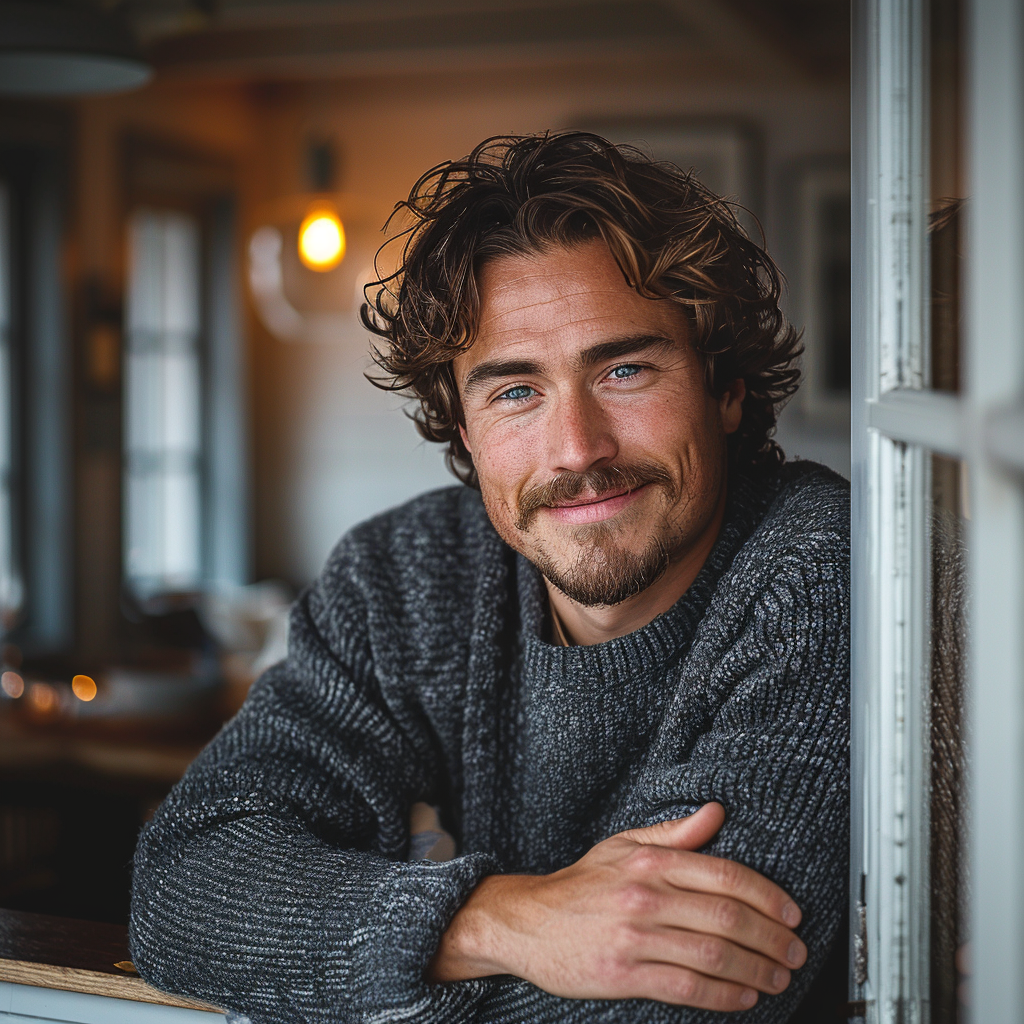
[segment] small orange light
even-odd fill
[[[322,272],[330,270],[337,266],[344,257],[346,250],[346,241],[344,229],[338,215],[329,208],[320,207],[310,211],[300,225],[298,240],[298,248],[300,259],[307,268]]]
[[[97,693],[97,685],[91,677],[81,674],[73,676],[72,685],[72,690],[75,696],[80,700],[87,702],[93,700]]]
[[[21,676],[15,672],[11,671],[5,671],[0,677],[0,687],[7,696],[14,699],[20,698],[24,692],[24,682]]]
[[[57,694],[54,688],[47,683],[37,682],[31,684],[28,695],[29,701],[35,710],[44,714],[55,710],[57,703]]]

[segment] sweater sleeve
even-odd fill
[[[849,583],[845,537],[827,534],[807,537],[799,549],[783,553],[749,593],[725,588],[723,615],[707,619],[716,626],[697,639],[673,717],[706,722],[689,750],[677,750],[647,780],[648,823],[688,814],[712,799],[722,803],[727,813],[725,826],[704,852],[745,864],[777,883],[795,899],[804,915],[798,932],[808,947],[808,960],[782,995],[761,997],[754,1009],[740,1016],[748,1024],[788,1021],[826,959],[845,918],[849,855]],[[693,1024],[724,1020],[720,1015],[696,1013],[685,1018]],[[665,743],[671,747],[671,715]]]
[[[442,863],[404,861],[409,839],[408,814],[412,802],[435,796],[444,768],[426,724],[377,683],[358,586],[336,586],[345,575],[344,554],[336,558],[331,587],[320,582],[300,599],[292,615],[288,658],[257,681],[244,707],[195,761],[143,831],[135,857],[130,934],[132,958],[143,978],[158,988],[195,996],[262,1022],[405,1020],[456,1022],[470,1016],[482,983],[427,986],[423,973],[449,921],[481,877],[497,867],[479,853]]]

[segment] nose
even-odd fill
[[[618,445],[600,405],[591,395],[576,393],[560,397],[548,424],[549,469],[555,474],[566,471],[582,473],[610,462],[618,455]]]

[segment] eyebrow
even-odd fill
[[[639,334],[625,336],[597,344],[582,351],[577,358],[577,368],[583,369],[609,359],[614,359],[656,349],[678,350],[680,343],[666,336],[655,334]],[[536,375],[543,372],[542,364],[531,360],[506,360],[496,359],[482,362],[469,371],[463,385],[463,394],[468,395],[484,388],[493,382],[511,377]]]
[[[584,350],[579,357],[578,364],[580,368],[587,368],[605,360],[620,358],[654,349],[671,350],[675,351],[679,349],[679,343],[667,336],[656,334],[641,334],[626,336],[598,344]]]

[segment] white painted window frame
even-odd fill
[[[923,0],[854,0],[853,169],[852,588],[852,736],[851,995],[864,1003],[867,1022],[912,1024],[929,1021],[928,934],[928,536],[929,450],[964,462],[972,517],[968,529],[971,619],[969,678],[970,785],[971,1021],[987,1024],[1020,1024],[1024,1019],[1024,598],[1024,8],[1017,0],[974,0],[967,9],[968,144],[966,156],[969,180],[965,385],[960,397],[920,390],[928,378],[927,159],[926,29]]]

